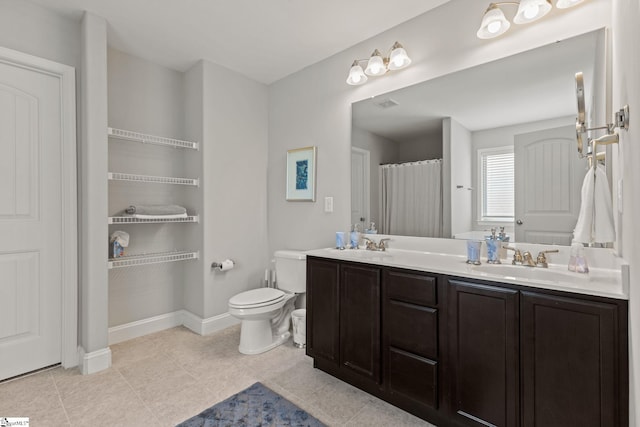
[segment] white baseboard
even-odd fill
[[[228,313],[225,313],[205,319],[199,317],[188,311],[183,310],[183,325],[194,332],[200,335],[208,335],[236,324],[240,324],[240,320],[235,318]]]
[[[109,328],[108,333],[109,346],[125,341],[178,326],[183,325],[194,332],[200,335],[207,335],[241,322],[227,313],[205,319],[203,319],[186,310],[180,310],[152,317]]]
[[[183,324],[183,309],[177,311],[152,317],[109,328],[108,333],[109,346],[115,344],[135,338],[174,327],[179,326]]]
[[[107,369],[111,366],[111,351],[108,347],[103,349],[88,353],[81,347],[78,347],[79,363],[83,375],[95,373]]]

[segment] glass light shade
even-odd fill
[[[504,14],[495,4],[491,4],[485,13],[483,17],[481,25],[477,33],[477,37],[481,39],[488,39],[500,36],[506,32],[510,27],[510,22],[505,18]]]
[[[546,15],[553,8],[549,0],[521,0],[516,14],[513,20],[515,24],[524,24],[536,21]]]
[[[397,42],[393,45],[393,49],[390,54],[388,68],[390,70],[398,70],[406,67],[411,64],[411,60],[403,47]]]
[[[583,0],[558,0],[556,4],[556,7],[560,9],[564,9],[572,7],[577,5],[583,2]]]
[[[368,79],[364,72],[362,68],[355,60],[350,70],[346,83],[350,85],[360,85],[365,83]]]
[[[384,61],[379,51],[376,49],[371,56],[369,60],[366,68],[364,71],[366,75],[373,76],[379,76],[385,74],[387,71]]]

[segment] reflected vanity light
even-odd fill
[[[490,3],[483,16],[481,25],[477,32],[477,37],[481,39],[489,39],[497,37],[503,34],[510,28],[511,24],[506,18],[503,12],[499,6],[508,5],[518,6],[513,22],[517,24],[528,24],[536,21],[548,14],[552,8],[551,0],[522,0],[519,2],[510,2],[512,1]],[[578,5],[585,0],[557,0],[556,5],[557,9],[566,9]]]
[[[388,56],[383,57],[379,50],[376,48],[368,59],[355,59],[350,69],[348,77],[346,81],[348,85],[360,85],[367,82],[369,76],[381,76],[392,70],[399,70],[405,68],[411,64],[411,60],[406,51],[400,43],[396,41],[393,45]],[[366,62],[368,62],[364,71],[360,63]]]

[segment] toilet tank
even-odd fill
[[[279,250],[274,253],[277,287],[282,290],[295,293],[302,293],[306,292],[306,254],[300,251],[284,250]]]

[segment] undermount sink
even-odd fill
[[[579,273],[572,272],[561,266],[551,266],[547,268],[523,266],[510,264],[485,264],[472,267],[471,270],[482,274],[511,277],[518,279],[559,282],[565,281],[570,278],[574,280],[581,277],[588,278],[588,275]]]

